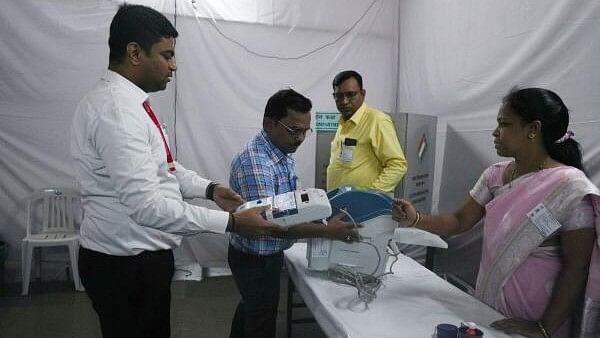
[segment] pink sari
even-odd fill
[[[553,287],[561,268],[561,257],[555,253],[546,252],[538,246],[547,238],[528,218],[527,213],[542,202],[558,221],[585,196],[589,195],[593,205],[596,234],[600,234],[600,195],[598,189],[577,169],[566,166],[542,170],[514,181],[511,189],[501,183],[503,170],[508,163],[502,168],[494,167],[490,175],[487,179],[499,186],[494,198],[485,205],[486,211],[483,240],[482,258],[476,286],[476,296],[508,317],[530,320],[540,320],[550,300]],[[583,309],[563,324],[553,337],[576,337],[583,338],[600,337],[600,241],[597,236],[591,260]]]

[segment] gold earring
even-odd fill
[[[537,134],[531,133],[529,135],[528,133],[528,138],[533,141],[535,139],[536,135]]]

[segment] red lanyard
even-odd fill
[[[172,156],[168,145],[162,129],[159,122],[150,105],[148,101],[144,101],[143,106],[145,110],[158,129],[160,133],[163,140],[164,145],[166,152],[167,158],[168,170],[172,173],[176,171],[176,170]]]

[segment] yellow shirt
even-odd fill
[[[330,190],[343,185],[351,185],[388,192],[392,192],[407,171],[407,163],[397,137],[394,125],[389,115],[363,104],[350,119],[345,120],[340,116],[338,129],[331,145],[330,161],[327,170],[327,189]]]

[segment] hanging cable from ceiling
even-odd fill
[[[281,60],[297,60],[305,58],[337,43],[352,31],[364,18],[370,11],[378,0],[373,0],[371,3],[354,23],[337,37],[330,41],[325,43],[318,47],[296,56],[287,57],[278,55],[272,55],[258,52],[251,49],[247,46],[224,33],[218,26],[214,18],[210,18],[207,20],[216,31],[220,35],[227,40],[238,46],[250,54],[262,58]],[[191,4],[195,10],[198,3],[194,0],[191,0]],[[197,14],[195,19],[200,20]]]

